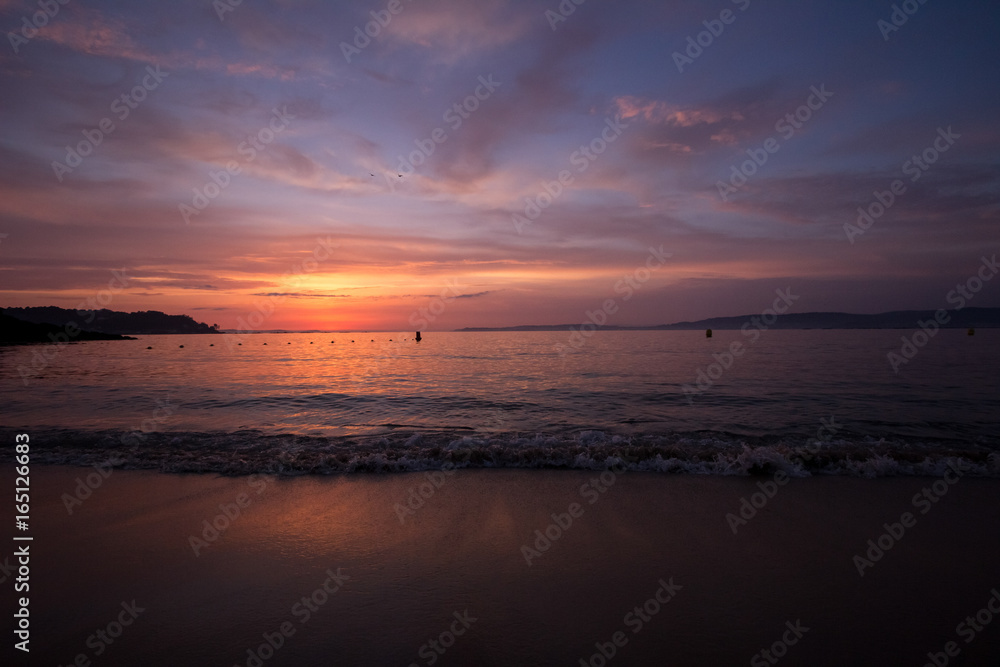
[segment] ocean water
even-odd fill
[[[36,461],[237,474],[379,472],[460,467],[599,469],[618,465],[635,470],[719,474],[768,474],[779,469],[798,476],[822,474],[861,475],[939,474],[958,461],[974,475],[1000,476],[1000,331],[942,330],[895,370],[886,358],[912,330],[774,331],[753,337],[738,331],[718,331],[708,340],[701,331],[598,332],[572,339],[570,332],[430,332],[418,344],[411,333],[338,333],[172,336],[141,336],[139,340],[0,348],[2,427],[31,434]],[[737,356],[728,352],[736,341],[742,345]]]

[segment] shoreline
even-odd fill
[[[95,466],[177,473],[197,472],[228,475],[277,474],[288,476],[352,474],[391,474],[449,469],[474,470],[600,470],[621,466],[633,472],[651,472],[668,475],[709,475],[762,478],[782,473],[795,478],[838,476],[864,478],[941,476],[958,467],[966,477],[1000,478],[1000,453],[994,440],[973,442],[957,438],[949,441],[904,436],[882,437],[842,434],[835,438],[809,438],[802,434],[751,437],[717,432],[614,433],[576,429],[547,433],[445,431],[411,428],[372,433],[311,435],[243,430],[231,433],[180,431],[131,431],[108,429],[96,431],[61,429],[34,432],[33,460],[36,464]]]

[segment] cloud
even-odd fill
[[[675,127],[688,127],[700,124],[715,124],[725,120],[743,121],[743,116],[737,111],[723,113],[714,109],[684,109],[660,100],[652,100],[629,96],[622,96],[614,100],[618,113],[625,119],[641,118],[651,124],[663,124]]]
[[[353,298],[352,295],[342,294],[327,294],[300,292],[267,292],[265,293],[255,293],[251,296],[268,297],[279,297],[302,298]]]
[[[474,4],[461,0],[446,0],[441,2],[405,4],[403,12],[396,16],[386,30],[386,38],[403,44],[416,45],[428,51],[431,55],[432,62],[455,64],[473,55],[492,51],[516,41],[536,25],[535,15],[503,0],[480,0]]]
[[[775,134],[775,123],[790,109],[796,108],[802,102],[788,93],[780,92],[772,81],[721,95],[696,105],[672,103],[666,100],[632,96],[617,96],[613,102],[616,112],[633,124],[625,138],[630,157],[644,162],[668,167],[690,166],[693,159],[729,153],[737,153],[758,138],[762,139]]]
[[[114,58],[122,58],[149,62],[154,61],[154,57],[142,47],[136,44],[129,34],[129,28],[123,20],[107,16],[98,10],[74,6],[66,9],[69,16],[59,16],[51,21],[45,28],[39,31],[38,37],[83,54]]]
[[[448,140],[439,147],[436,153],[418,173],[434,180],[433,184],[423,183],[429,192],[466,193],[475,190],[494,174],[498,166],[498,148],[512,150],[513,146],[528,145],[535,138],[554,131],[560,116],[574,109],[580,99],[576,81],[586,73],[579,59],[598,39],[598,32],[581,23],[576,30],[565,30],[547,38],[542,45],[527,47],[534,50],[530,63],[510,75],[496,73],[499,86],[460,127],[449,132]],[[470,77],[454,98],[459,101],[473,94],[480,82],[476,77]],[[494,76],[488,69],[482,76]]]
[[[409,1],[354,62],[346,63],[338,45],[386,5],[363,0],[244,2],[220,22],[209,2],[147,3],[95,0],[67,3],[21,54],[0,53],[0,85],[5,91],[0,129],[0,220],[3,298],[26,303],[62,298],[67,303],[105,287],[114,269],[135,276],[121,303],[182,311],[248,303],[265,295],[289,296],[280,327],[316,320],[343,326],[389,322],[457,278],[462,294],[443,318],[459,327],[494,320],[575,321],[659,245],[675,254],[633,302],[636,320],[661,311],[665,320],[722,314],[772,290],[769,281],[806,281],[832,305],[841,286],[840,306],[912,299],[967,272],[968,257],[994,245],[1000,206],[996,105],[983,93],[981,67],[991,52],[985,8],[940,13],[941,34],[974,35],[973,41],[898,42],[889,52],[880,39],[856,40],[857,14],[821,12],[806,6],[753,9],[705,52],[691,72],[679,76],[670,56],[707,18],[696,2],[585,3],[553,31],[543,13],[557,2],[433,0]],[[841,228],[900,174],[901,163],[930,144],[938,126],[951,123],[963,138],[852,246]],[[837,96],[725,203],[714,186],[775,132],[775,122],[800,106],[821,78]],[[571,169],[572,181],[521,235],[510,218],[563,171]],[[61,182],[51,167],[108,116],[116,128]],[[237,147],[267,124],[272,108],[286,106],[297,118],[249,162]],[[241,170],[187,226],[177,210],[233,160]],[[138,83],[151,63],[170,75],[121,121],[108,106]],[[594,140],[616,114],[629,126],[584,172],[570,162],[571,153]],[[439,126],[448,136],[411,176],[396,178],[397,155],[408,155]],[[481,75],[501,83],[457,128],[444,120],[442,112],[474,95]],[[328,236],[338,247],[301,281],[288,279]],[[759,31],[792,11],[798,27],[781,43],[762,39]],[[9,28],[38,3],[0,1]]]

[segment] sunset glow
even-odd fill
[[[839,5],[835,16],[817,7],[734,1],[731,23],[695,56],[678,56],[719,12],[690,1],[625,7],[588,1],[559,21],[527,2],[402,2],[385,26],[369,27],[384,3],[238,3],[184,2],[143,6],[114,2],[67,3],[28,39],[20,30],[35,4],[0,1],[0,24],[10,31],[1,56],[0,305],[77,307],[101,292],[119,269],[129,281],[104,308],[182,313],[231,329],[256,310],[269,313],[260,328],[409,330],[436,298],[447,302],[427,329],[577,323],[658,247],[671,255],[615,314],[612,325],[649,325],[758,311],[776,288],[795,287],[805,310],[863,312],[939,307],[946,292],[979,264],[982,247],[996,247],[998,179],[997,86],[984,77],[984,66],[999,61],[989,10],[976,4],[929,6],[887,37],[878,27],[886,8],[859,1]],[[907,188],[861,237],[846,231],[896,178]],[[989,293],[976,306],[1000,306]]]

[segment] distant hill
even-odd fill
[[[64,326],[30,322],[15,318],[0,312],[0,344],[48,343],[54,342],[106,340],[135,340],[128,336],[80,330],[70,337]]]
[[[773,329],[911,329],[917,327],[917,322],[933,319],[936,311],[928,310],[907,310],[868,315],[830,312],[790,313],[779,316],[776,322],[767,328]],[[725,330],[740,329],[754,317],[761,318],[758,314],[733,317],[721,317],[689,322],[682,322],[644,327],[602,326],[601,330],[702,330],[706,329]],[[947,310],[950,321],[942,328],[1000,328],[1000,308],[969,308],[959,310]],[[457,331],[561,331],[580,328],[580,324],[560,325],[521,326],[498,328],[464,328]]]
[[[44,307],[10,308],[3,309],[7,315],[29,322],[40,324],[49,324],[64,328],[69,322],[82,329],[109,334],[204,334],[219,333],[217,328],[198,322],[186,315],[170,315],[157,311],[122,312],[105,309],[79,311],[49,306]]]

